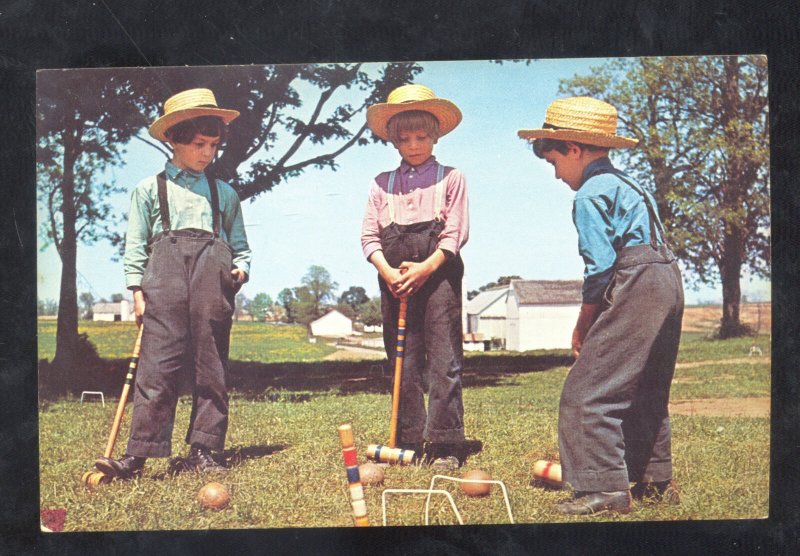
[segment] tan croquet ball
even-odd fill
[[[228,506],[230,502],[230,494],[225,486],[217,482],[210,482],[205,485],[199,490],[197,498],[201,506],[207,509],[220,510]]]
[[[462,482],[460,485],[463,492],[470,496],[485,496],[489,494],[492,487],[492,483],[482,483]],[[485,471],[476,469],[464,473],[461,478],[469,480],[492,480],[491,475]]]
[[[374,486],[382,484],[384,480],[384,471],[382,467],[372,462],[368,462],[359,466],[359,474],[360,480],[363,485]]]

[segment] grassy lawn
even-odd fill
[[[208,479],[188,473],[169,476],[167,459],[149,459],[144,478],[88,490],[79,481],[105,447],[115,404],[79,403],[70,397],[42,404],[40,412],[40,458],[41,508],[67,508],[66,530],[193,529],[219,528],[352,527],[352,513],[336,426],[352,423],[361,464],[368,444],[387,441],[390,403],[386,388],[348,388],[332,384],[326,388],[286,388],[261,397],[248,392],[232,391],[226,455],[233,468],[219,479],[232,491],[232,506],[221,512],[202,511],[194,499],[198,490]],[[557,458],[557,406],[568,364],[537,364],[559,360],[558,352],[512,355],[469,355],[464,394],[467,437],[483,441],[483,450],[469,459],[462,472],[479,467],[505,483],[517,523],[588,521],[559,515],[553,507],[568,494],[531,486],[533,461]],[[600,516],[591,520],[626,521],[745,519],[767,517],[769,478],[755,462],[769,462],[769,418],[672,416],[675,477],[684,489],[681,506],[639,505],[628,516]],[[709,342],[700,334],[684,335],[676,377],[672,399],[769,396],[770,364],[768,356],[747,359],[752,339]],[[232,359],[268,362],[282,359],[318,361],[333,348],[305,341],[305,330],[240,322],[234,328]],[[451,491],[466,524],[508,523],[501,493],[496,487],[488,498],[467,498],[455,484],[437,482],[437,487]],[[384,488],[427,488],[434,473],[429,467],[387,467],[384,486],[365,489],[371,525],[381,524],[381,494]],[[133,330],[129,324],[83,327],[103,357],[127,357]],[[389,525],[422,525],[425,496],[393,495],[388,498]],[[173,441],[173,456],[187,454],[183,438],[189,417],[190,400],[184,396],[179,404]],[[432,498],[431,520],[435,525],[457,523],[445,500]],[[116,452],[124,450],[131,409],[129,405]],[[768,338],[761,336],[759,344],[767,355]],[[47,340],[41,337],[42,357],[46,357]],[[513,372],[495,372],[505,364]],[[734,364],[714,362],[743,358]],[[272,355],[266,346],[279,346]],[[357,377],[347,384],[363,384]]]

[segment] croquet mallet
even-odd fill
[[[140,354],[143,326],[140,326],[122,391],[114,418],[108,442],[103,456],[97,458],[96,462],[109,462],[111,458],[118,435],[128,396],[134,380]],[[93,487],[110,482],[114,478],[96,469],[91,471],[87,471],[82,477],[82,482],[89,487]]]
[[[395,365],[389,438],[387,446],[375,445],[369,445],[367,449],[367,456],[380,461],[390,462],[411,463],[415,455],[413,450],[402,450],[396,448],[397,425],[399,411],[400,391],[405,344],[405,333],[408,302],[407,296],[400,298],[398,322],[397,343],[395,357]]]

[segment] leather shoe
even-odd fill
[[[101,457],[96,460],[95,466],[98,470],[107,475],[118,479],[127,480],[141,476],[146,459],[145,457],[139,457],[127,454],[117,460],[105,457]]]
[[[659,502],[663,501],[670,505],[680,505],[680,489],[673,479],[668,481],[646,482],[638,482],[632,487],[631,492],[633,499],[640,501],[648,501]]]
[[[577,492],[573,500],[559,504],[557,508],[560,512],[569,515],[596,515],[607,511],[611,511],[626,514],[631,511],[631,495],[629,490],[624,491],[606,492]]]
[[[187,468],[199,472],[224,472],[228,469],[214,460],[209,449],[200,445],[192,445],[189,455],[185,463]]]

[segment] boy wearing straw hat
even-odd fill
[[[197,471],[224,471],[224,467],[214,460],[210,451],[223,449],[228,421],[228,400],[226,386],[230,332],[235,293],[248,278],[251,254],[245,232],[239,199],[234,189],[207,171],[225,137],[227,124],[239,115],[237,111],[218,108],[213,92],[207,89],[191,89],[172,96],[164,103],[164,114],[149,127],[149,135],[172,146],[172,156],[162,172],[139,183],[133,192],[125,246],[124,265],[127,287],[133,291],[136,321],[143,326],[142,348],[136,380],[130,436],[125,455],[119,460],[101,458],[96,465],[102,472],[125,480],[140,475],[147,457],[169,457],[181,373],[188,367],[193,380],[193,404],[186,441],[191,447],[186,466]]]
[[[370,106],[367,112],[368,125],[375,135],[392,143],[402,158],[399,168],[378,175],[371,185],[362,228],[362,246],[364,255],[378,270],[381,294],[384,343],[390,365],[395,363],[399,299],[408,298],[408,310],[398,416],[398,447],[411,449],[421,456],[424,442],[426,458],[439,468],[456,468],[464,462],[464,430],[461,373],[463,356],[461,314],[461,285],[464,268],[459,251],[468,239],[468,202],[465,178],[459,170],[441,165],[432,154],[434,144],[458,125],[463,117],[455,103],[438,97],[427,87],[412,84],[399,87],[390,93],[386,102]],[[423,371],[429,374],[429,404],[425,408]]]
[[[559,407],[559,445],[564,481],[572,486],[575,498],[557,506],[561,513],[587,516],[605,511],[630,512],[632,498],[654,497],[678,504],[680,496],[672,479],[671,433],[668,411],[669,390],[674,371],[680,337],[684,301],[681,276],[675,257],[665,244],[665,235],[653,197],[626,174],[614,167],[608,157],[611,148],[632,148],[639,141],[616,135],[617,110],[611,105],[587,96],[555,100],[547,109],[543,128],[519,130],[518,135],[533,142],[534,153],[554,167],[556,176],[574,190],[573,219],[578,233],[579,251],[585,262],[582,306],[572,339],[572,350],[576,360],[565,381]]]

